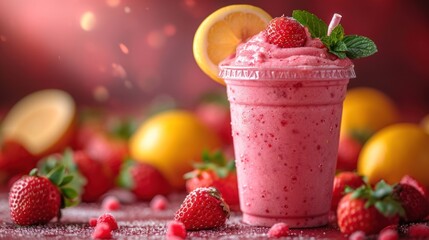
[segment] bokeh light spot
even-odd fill
[[[106,0],[106,3],[108,6],[113,8],[119,6],[121,2],[121,0]]]
[[[151,47],[157,49],[162,47],[165,43],[165,36],[159,31],[151,31],[148,35],[146,39],[147,44]]]
[[[128,54],[129,53],[129,49],[128,48],[125,44],[121,43],[119,45],[120,50],[125,54]]]
[[[109,91],[103,86],[98,86],[94,88],[93,92],[93,96],[96,101],[100,102],[104,102],[108,100],[110,96]]]
[[[125,79],[127,75],[126,71],[122,65],[116,63],[112,63],[112,74],[113,76],[118,78]]]
[[[176,26],[173,24],[166,24],[163,29],[165,35],[169,37],[173,36],[175,35],[177,30],[176,31]]]
[[[124,12],[128,14],[131,13],[131,8],[129,6],[125,6],[124,8]]]
[[[92,31],[95,27],[96,23],[96,19],[95,15],[91,11],[87,11],[81,16],[80,23],[82,29],[86,31]]]
[[[4,42],[8,41],[7,40],[6,36],[2,35],[0,35],[0,41]]]
[[[124,81],[124,85],[127,89],[131,89],[135,87],[134,86],[132,82],[128,80],[126,80]]]
[[[196,1],[194,0],[184,0],[185,5],[189,7],[194,7],[196,5]]]

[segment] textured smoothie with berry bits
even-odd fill
[[[327,224],[332,194],[333,179],[335,173],[342,106],[349,80],[355,77],[352,63],[348,57],[327,47],[319,38],[313,36],[312,30],[292,18],[280,17],[272,20],[266,30],[253,37],[238,47],[235,55],[220,64],[220,75],[225,81],[231,107],[232,129],[236,159],[241,209],[243,213],[243,221],[251,225],[270,226],[278,222],[283,222],[294,228],[321,226]]]

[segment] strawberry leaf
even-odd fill
[[[73,152],[68,149],[62,154],[57,154],[51,155],[41,160],[38,164],[38,168],[41,169],[41,173],[47,177],[51,182],[60,187],[62,195],[62,208],[67,207],[74,206],[80,202],[80,196],[83,190],[83,186],[85,183],[85,179],[79,172],[76,165],[73,160]]]
[[[375,189],[373,192],[373,197],[379,199],[381,199],[387,196],[392,194],[393,190],[393,187],[387,184],[385,181],[381,180],[376,184]]]
[[[136,164],[134,160],[129,159],[124,161],[121,167],[121,169],[118,177],[117,180],[118,185],[126,189],[132,189],[134,185],[134,182],[130,172],[131,167]]]
[[[65,169],[63,165],[59,165],[53,169],[47,176],[50,181],[56,185],[59,186],[62,181],[63,181]]]
[[[68,184],[72,181],[74,177],[71,175],[66,176],[64,177],[62,182],[61,182],[59,186],[62,187]]]
[[[294,10],[292,14],[293,19],[294,18],[309,30],[311,37],[316,38],[320,38],[327,35],[328,26],[327,26],[325,22],[324,22],[315,15],[311,13],[304,10]]]
[[[72,199],[78,197],[78,192],[71,188],[61,188],[61,191],[63,195],[67,198]]]
[[[348,57],[352,59],[360,58],[369,56],[377,52],[377,48],[375,44],[372,40],[368,38],[363,36],[353,35],[348,35],[350,36],[345,36],[343,40],[346,45],[348,49],[347,53],[347,57]]]
[[[36,168],[34,168],[30,171],[29,175],[32,176],[37,176],[38,174],[38,169]]]

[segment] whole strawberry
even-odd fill
[[[266,37],[268,42],[276,45],[282,48],[289,48],[300,47],[304,46],[307,39],[307,35],[304,26],[294,19],[295,18],[281,16],[283,17],[278,17],[271,20],[266,30]]]
[[[74,185],[79,186],[80,190],[79,194],[83,202],[96,202],[100,197],[114,186],[114,181],[106,168],[106,166],[101,163],[90,158],[85,152],[80,150],[76,151],[67,150],[62,154],[57,154],[51,155],[42,160],[38,165],[42,173],[46,174],[58,165],[63,165],[67,171],[73,174],[74,178]]]
[[[221,194],[226,203],[232,208],[238,208],[239,202],[237,178],[235,164],[234,160],[227,161],[221,151],[217,151],[213,153],[204,152],[202,156],[202,163],[195,164],[195,170],[186,174],[185,173],[187,191],[190,192],[200,187],[215,187]]]
[[[333,189],[331,207],[332,210],[336,211],[338,204],[341,199],[345,194],[345,190],[347,186],[348,187],[355,189],[365,184],[361,176],[354,172],[340,172],[335,176],[333,185]]]
[[[163,175],[154,167],[148,164],[129,160],[124,163],[119,178],[119,184],[123,187],[132,191],[139,200],[150,200],[157,195],[166,195],[171,192],[172,188],[169,183]]]
[[[357,231],[362,231],[366,234],[375,234],[387,226],[399,223],[399,216],[404,214],[404,210],[399,202],[393,198],[393,187],[387,184],[383,181],[380,181],[373,190],[370,185],[364,185],[344,196],[339,203],[337,211],[337,223],[342,233],[350,234]]]
[[[72,155],[72,159],[78,170],[86,180],[85,183],[82,196],[82,202],[94,202],[98,200],[102,195],[114,187],[114,180],[111,175],[109,170],[106,165],[104,165],[100,162],[93,159],[88,156],[86,152],[82,151],[75,151]]]
[[[65,170],[64,166],[59,166],[51,171],[47,176],[39,176],[37,168],[31,171],[29,176],[25,176],[14,183],[9,193],[9,203],[11,219],[16,224],[25,226],[30,225],[43,224],[47,223],[56,217],[60,219],[61,214],[60,209],[68,206],[72,203],[76,204],[78,193],[72,188],[68,187],[68,184],[72,181],[73,177],[69,175],[65,175]]]
[[[411,222],[423,220],[429,213],[429,205],[426,198],[421,192],[411,185],[399,183],[400,184],[395,185],[393,192],[394,198],[398,200],[401,204],[405,211],[405,216],[401,218],[402,221],[407,222]]]
[[[429,190],[424,184],[420,182],[416,179],[409,175],[406,175],[402,177],[400,181],[401,184],[406,184],[412,186],[418,190],[426,199],[429,205]]]
[[[193,191],[187,195],[184,201],[181,205],[179,209],[175,214],[174,220],[182,222],[185,226],[187,230],[193,230],[210,229],[220,227],[224,225],[230,214],[229,207],[225,202],[218,191],[212,187],[207,188],[198,188]]]

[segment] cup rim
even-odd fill
[[[357,78],[354,69],[354,65],[346,66],[309,66],[305,65],[277,67],[268,67],[242,66],[227,66],[219,66],[219,77],[226,80],[294,80],[299,79],[320,80],[343,79]]]

